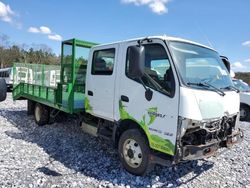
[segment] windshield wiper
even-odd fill
[[[215,90],[219,93],[222,95],[220,96],[225,96],[226,94],[220,89],[206,82],[204,84],[208,85],[209,86]]]
[[[240,91],[240,90],[233,86],[228,86],[224,88],[220,88],[222,89],[226,89],[231,90],[231,89],[237,92],[238,94]]]
[[[207,88],[213,88],[212,92],[213,91],[214,91],[218,93],[219,95],[224,96],[225,96],[225,93],[220,89],[206,82],[193,83],[189,82],[186,84],[191,85],[200,86],[201,87],[209,89]]]
[[[208,88],[209,86],[202,83],[201,82],[197,83],[188,82],[187,84],[190,85],[199,86]]]

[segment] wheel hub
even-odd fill
[[[35,110],[35,117],[37,121],[40,121],[41,117],[40,116],[41,111],[39,107],[38,106]]]
[[[246,113],[245,109],[240,109],[240,115],[243,119],[244,118],[246,117]]]
[[[139,167],[141,165],[143,156],[141,147],[140,146],[134,139],[128,139],[124,142],[123,147],[123,155],[126,162],[130,167],[135,168]]]
[[[134,154],[132,149],[129,149],[127,152],[128,157],[132,159],[133,157],[134,159]]]

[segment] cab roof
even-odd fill
[[[164,35],[160,36],[152,36],[136,38],[120,41],[112,43],[102,44],[96,46],[103,46],[108,45],[121,43],[125,43],[135,41],[141,40],[146,38],[149,39],[159,39],[167,41],[174,41],[187,43],[196,45],[206,48],[216,51],[214,49],[205,45],[189,40],[176,37],[175,37]]]

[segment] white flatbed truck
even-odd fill
[[[75,39],[63,42],[62,49],[61,79],[57,86],[52,88],[43,84],[37,85],[21,82],[13,85],[13,100],[28,100],[28,113],[33,114],[38,125],[44,125],[56,116],[58,110],[73,114],[77,114],[81,121],[81,126],[85,132],[112,140],[119,153],[120,160],[125,169],[132,174],[143,175],[151,165],[157,163],[163,165],[177,164],[184,161],[199,159],[213,155],[219,147],[228,147],[242,140],[243,135],[239,128],[239,94],[234,90],[231,78],[225,65],[216,51],[210,48],[194,42],[182,39],[164,36],[152,36],[152,37],[132,39],[109,44],[97,45],[88,45]],[[88,52],[79,54],[82,48],[87,48]],[[88,55],[88,61],[79,63],[80,59],[86,59]],[[14,70],[14,76],[18,69]]]

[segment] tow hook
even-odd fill
[[[211,155],[212,151],[211,148],[207,148],[203,150],[203,152],[204,156],[208,156]]]

